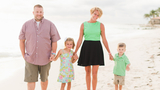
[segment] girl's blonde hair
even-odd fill
[[[99,13],[99,17],[97,18],[100,18],[101,17],[103,13],[101,9],[98,7],[93,7],[90,11],[91,15],[92,13],[93,15],[94,11],[98,11]]]
[[[64,44],[66,44],[67,41],[72,41],[73,43],[73,47],[72,48],[73,50],[75,46],[74,39],[72,38],[68,38],[66,39]]]

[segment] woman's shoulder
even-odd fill
[[[103,25],[103,23],[99,21],[96,22],[100,24]]]
[[[88,21],[85,21],[81,24],[85,23],[88,23]]]
[[[88,23],[88,21],[84,21],[81,25],[82,26]]]

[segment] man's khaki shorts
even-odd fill
[[[119,84],[120,85],[124,85],[125,81],[125,76],[114,75],[114,83],[115,85]]]
[[[27,82],[37,82],[38,80],[38,76],[40,73],[40,78],[42,82],[44,82],[48,80],[49,73],[50,67],[50,63],[49,63],[46,65],[42,66],[36,65],[26,62],[25,63],[25,77],[24,81]]]

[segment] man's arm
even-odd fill
[[[56,53],[57,47],[57,42],[52,42],[52,52],[55,53]]]
[[[57,42],[52,42],[52,53],[53,53],[55,54],[51,54],[50,60],[51,62],[53,58],[55,58],[57,47]]]
[[[59,50],[57,56],[56,54],[55,58],[51,59],[51,61],[55,61],[59,58],[62,53],[62,50]]]
[[[20,47],[21,53],[24,59],[25,51],[25,40],[20,40]]]

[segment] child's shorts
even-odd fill
[[[119,84],[120,85],[124,85],[125,81],[125,76],[114,75],[114,83],[115,85]]]
[[[25,80],[23,81],[28,82],[37,82],[38,80],[38,76],[40,73],[40,78],[42,82],[44,82],[48,80],[49,73],[50,67],[50,63],[46,64],[48,65],[41,66],[37,65],[32,65],[34,64],[28,63],[26,60],[25,65]]]

